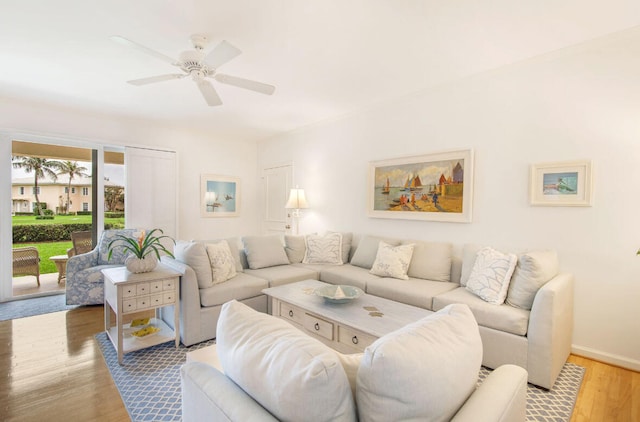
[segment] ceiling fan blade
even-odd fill
[[[223,40],[205,57],[204,61],[210,68],[215,69],[226,63],[236,57],[242,53],[242,51],[225,40]]]
[[[275,90],[275,86],[259,82],[225,74],[220,74],[218,73],[213,76],[216,81],[226,84],[231,85],[242,88],[269,95],[273,94]]]
[[[120,44],[130,47],[134,48],[168,63],[175,66],[179,66],[180,62],[177,60],[137,43],[120,36],[110,36],[111,40]]]
[[[209,106],[215,106],[222,105],[222,102],[215,89],[212,84],[208,81],[204,80],[196,81],[198,87],[206,101]]]
[[[186,76],[186,74],[164,74],[166,75],[161,75],[150,77],[133,80],[127,81],[127,83],[138,86],[154,83],[175,79],[180,79]]]

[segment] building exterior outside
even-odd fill
[[[38,178],[38,197],[44,209],[48,209],[57,213],[65,213],[69,185],[67,177],[61,176],[55,182],[48,177]],[[34,176],[12,179],[12,213],[33,213],[36,205]],[[71,182],[71,190],[69,194],[69,214],[81,211],[92,212],[92,200],[91,177],[75,177]],[[105,188],[116,187],[125,188],[106,179],[104,182]],[[124,211],[124,205],[123,201],[119,201],[114,210]]]

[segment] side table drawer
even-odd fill
[[[136,304],[136,299],[126,299],[125,301],[124,299],[122,303],[123,307],[123,312],[131,312],[136,310],[137,309]]]
[[[149,307],[150,305],[150,297],[148,296],[144,296],[146,297],[138,297],[136,300],[136,309],[145,309]]]
[[[171,279],[167,280],[163,280],[162,282],[163,286],[163,290],[173,290],[175,289],[175,285],[177,281],[176,279]]]
[[[150,283],[150,294],[159,293],[163,291],[163,282],[161,281],[155,281]]]
[[[154,294],[149,297],[151,306],[159,306],[163,304],[163,295],[161,294]]]
[[[373,343],[378,338],[376,337],[351,328],[339,325],[338,328],[338,343],[351,347],[360,351],[364,351],[364,349]]]
[[[333,340],[333,324],[327,321],[323,320],[319,318],[314,315],[309,314],[305,314],[303,324],[304,328],[309,331],[325,338],[329,340]]]
[[[148,283],[140,283],[136,284],[136,294],[137,296],[148,295],[150,292],[150,284]]]
[[[168,304],[175,303],[176,301],[175,293],[173,292],[165,292],[163,295],[163,302],[164,304]]]
[[[285,302],[279,302],[280,306],[279,307],[279,316],[286,319],[294,322],[301,325],[303,324],[304,316],[304,311],[296,307]]]
[[[126,298],[127,297],[134,297],[138,294],[137,293],[136,285],[127,285],[129,286],[124,286],[122,292],[123,290],[122,296]]]

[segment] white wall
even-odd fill
[[[32,134],[59,137],[64,139],[85,141],[104,145],[123,146],[145,146],[170,149],[178,153],[178,202],[178,237],[182,239],[207,239],[257,233],[256,193],[257,175],[256,166],[257,148],[255,143],[219,140],[203,134],[163,127],[155,123],[119,117],[94,115],[76,110],[21,102],[0,98],[0,130],[9,130]],[[239,218],[200,218],[200,177],[201,173],[226,175],[240,177],[242,193]]]
[[[640,257],[634,256],[640,244],[640,43],[639,29],[567,49],[451,84],[340,119],[298,130],[259,145],[259,168],[288,159],[295,163],[294,183],[305,189],[311,207],[301,221],[301,232],[328,229],[423,239],[452,241],[459,248],[465,242],[489,244],[496,247],[531,248],[553,248],[559,252],[562,270],[575,274],[575,325],[573,342],[576,353],[640,370]],[[374,219],[366,217],[367,173],[368,161],[468,147],[475,150],[474,218],[472,224]],[[528,174],[530,164],[577,159],[593,159],[595,205],[583,208],[555,207],[531,207],[528,202]]]

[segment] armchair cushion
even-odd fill
[[[380,338],[365,350],[357,375],[357,402],[360,421],[419,420],[450,420],[475,389],[482,358],[482,344],[477,324],[468,306],[456,304]]]
[[[116,241],[112,246],[113,251],[112,254],[111,259],[109,259],[109,244],[114,240],[116,240],[119,235],[130,237],[135,237],[140,230],[134,229],[120,229],[116,230],[107,230],[103,232],[98,243],[98,265],[124,265],[128,253],[120,246],[124,245],[124,241]]]
[[[217,328],[217,351],[225,374],[279,420],[346,421],[356,421],[356,410],[347,376],[335,351],[291,326],[288,322],[258,312],[235,300],[223,305]]]

